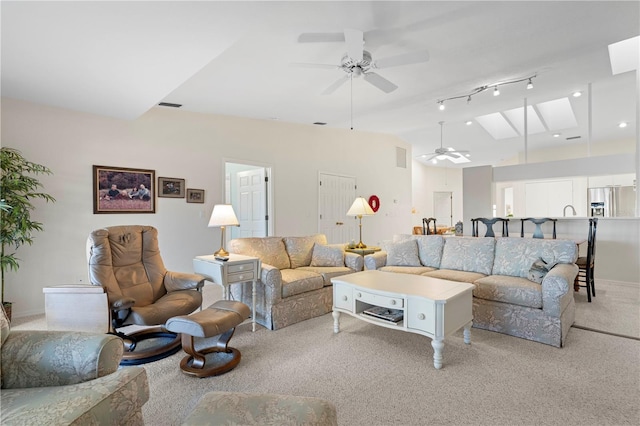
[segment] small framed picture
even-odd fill
[[[93,200],[94,214],[117,213],[155,213],[155,191],[153,187],[155,176],[154,170],[93,165]]]
[[[158,197],[175,198],[185,198],[185,179],[164,177],[158,177]]]
[[[187,203],[204,203],[204,193],[205,191],[201,189],[193,189],[189,188],[187,189],[186,190],[186,199]]]

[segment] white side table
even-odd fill
[[[256,284],[260,277],[261,262],[259,258],[230,253],[228,261],[217,260],[214,255],[197,256],[193,260],[194,272],[205,276],[209,281],[223,286],[223,298],[229,299],[229,286],[235,283],[252,282],[252,329],[255,333],[256,321],[255,305],[256,291]]]
[[[43,292],[45,296],[45,311],[48,330],[60,330],[105,333],[109,332],[110,326],[110,316],[107,295],[101,286],[89,285],[62,285],[58,286],[43,287]]]

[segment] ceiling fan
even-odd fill
[[[421,156],[426,163],[430,161],[436,164],[438,160],[448,160],[456,164],[470,162],[469,157],[469,151],[460,151],[450,147],[445,149],[443,146],[443,126],[444,122],[440,120],[439,124],[441,128],[440,148],[436,148],[434,152],[429,154],[425,154]]]
[[[322,94],[327,95],[332,93],[348,80],[353,77],[363,76],[364,80],[386,93],[396,90],[398,86],[373,71],[374,70],[429,61],[429,55],[426,50],[393,56],[374,61],[370,52],[364,50],[365,35],[362,31],[353,29],[345,29],[343,33],[303,33],[298,38],[298,42],[302,43],[319,42],[345,42],[347,51],[343,56],[339,65],[297,63],[293,65],[318,68],[342,69],[346,74],[324,90]]]

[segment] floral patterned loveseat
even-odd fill
[[[361,255],[344,251],[345,245],[328,245],[325,234],[297,237],[255,237],[232,239],[229,244],[229,250],[234,253],[261,258],[261,278],[257,285],[256,300],[256,322],[272,330],[281,328],[331,312],[333,303],[333,294],[331,278],[363,270],[364,261]],[[251,307],[252,301],[251,283],[231,286],[231,293],[235,300],[239,300]]]
[[[123,341],[114,335],[59,331],[10,330],[10,324],[3,309],[0,307],[1,360],[2,364],[1,409],[0,425],[143,425],[142,406],[149,398],[149,388],[145,369],[141,367],[126,367],[118,369],[123,351]]]
[[[573,296],[573,282],[579,269],[575,264],[578,253],[577,245],[571,240],[561,240],[507,237],[495,238],[461,237],[433,235],[396,235],[393,240],[382,244],[383,251],[365,256],[365,268],[402,273],[411,273],[474,284],[473,297],[473,326],[559,347],[563,346],[567,333],[575,319],[575,304]],[[536,274],[540,264],[546,264],[549,269],[542,274]]]

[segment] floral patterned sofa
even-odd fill
[[[362,256],[344,251],[344,245],[328,245],[326,237],[323,233],[310,236],[296,237],[256,237],[232,239],[229,244],[229,250],[234,253],[261,258],[262,263],[261,276],[257,286],[256,299],[256,322],[272,330],[282,328],[295,323],[331,312],[333,300],[331,278],[363,270],[364,261]],[[235,300],[239,300],[251,306],[251,283],[231,286],[231,293]]]
[[[572,287],[578,268],[575,264],[578,253],[576,242],[566,240],[511,238],[445,237],[438,235],[396,235],[393,240],[382,244],[383,251],[365,256],[365,268],[402,273],[412,273],[455,281],[468,282],[475,285],[473,292],[473,305],[474,327],[503,333],[559,347],[563,346],[567,333],[575,318],[575,306]],[[540,264],[548,266],[549,270],[536,274]]]
[[[1,356],[2,365],[1,408],[0,425],[143,425],[142,406],[149,398],[149,388],[145,370],[141,367],[126,367],[118,369],[123,352],[123,344],[120,338],[112,335],[59,331],[10,330],[10,324],[3,309],[0,308]]]

